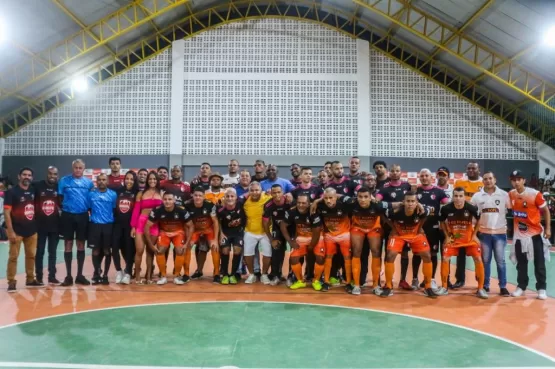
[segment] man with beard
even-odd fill
[[[443,166],[439,168],[436,172],[437,180],[437,187],[443,190],[448,198],[452,199],[453,190],[453,186],[449,183],[450,176],[450,172],[448,168]]]
[[[161,190],[164,192],[168,192],[174,195],[175,202],[175,206],[179,207],[183,207],[185,202],[191,198],[191,187],[189,183],[182,181],[182,170],[180,165],[176,165],[171,168],[171,179],[169,180],[161,181]]]
[[[39,283],[43,283],[43,261],[47,243],[48,241],[48,284],[59,285],[60,283],[56,278],[56,255],[59,238],[59,229],[60,205],[57,192],[58,176],[58,168],[50,166],[47,171],[47,175],[46,179],[33,184],[35,191],[35,208],[38,232],[37,249],[35,261],[35,268],[36,278]]]
[[[328,162],[325,162],[324,169],[328,174],[328,175],[331,179],[332,175],[332,171],[331,169],[332,167],[332,163],[331,161],[326,161]]]
[[[110,175],[108,177],[108,188],[115,190],[123,186],[124,178],[125,177],[121,172],[121,159],[118,157],[110,157],[109,160],[109,164],[111,171]]]
[[[293,178],[289,181],[295,186],[297,186],[302,182],[300,178],[301,170],[301,168],[299,164],[298,164],[295,163],[290,166],[290,170],[292,177]]]
[[[294,199],[296,199],[301,195],[307,195],[311,202],[321,197],[323,193],[322,187],[312,183],[312,168],[308,167],[304,167],[300,170],[299,183],[291,192]]]
[[[366,173],[366,174],[363,178],[363,186],[368,188],[373,196],[376,194],[377,190],[376,185],[377,187],[377,184],[376,175],[375,175],[371,173]]]
[[[253,181],[261,182],[267,179],[266,172],[266,166],[264,161],[259,159],[255,161],[254,168],[254,175],[252,178]]]
[[[384,187],[385,184],[389,181],[386,163],[383,161],[377,161],[373,163],[373,168],[376,175],[376,187],[378,190]]]
[[[142,168],[138,171],[137,176],[137,187],[138,191],[144,191],[147,185],[146,180],[147,182],[148,171],[146,168]]]
[[[16,282],[17,263],[22,242],[24,244],[25,256],[26,287],[40,287],[44,286],[35,279],[34,271],[35,267],[35,258],[37,246],[37,226],[35,216],[35,198],[34,190],[31,186],[31,182],[33,177],[33,172],[31,168],[26,167],[19,170],[18,181],[18,185],[13,187],[6,192],[4,205],[5,219],[9,242],[9,256],[7,266],[8,292],[16,292]]]
[[[478,162],[470,161],[466,167],[466,178],[457,180],[454,186],[455,188],[459,187],[464,189],[465,201],[469,202],[474,194],[479,192],[484,186],[482,179],[480,176],[480,168]],[[455,276],[456,278],[456,283],[451,287],[454,289],[461,288],[465,285],[466,271],[466,248],[462,247],[459,250],[459,254],[457,257],[457,264]]]
[[[282,188],[279,184],[274,184],[271,188],[270,194],[272,198],[264,204],[263,219],[263,225],[265,233],[269,240],[272,247],[271,264],[271,274],[269,277],[272,285],[278,285],[282,274],[282,270],[285,254],[287,247],[285,240],[280,228],[280,223],[284,218],[286,211],[290,209],[290,204],[287,203]]]
[[[360,159],[356,156],[354,156],[350,158],[349,163],[349,173],[348,178],[360,185],[362,185],[362,177],[360,171]]]
[[[167,180],[168,178],[168,168],[165,166],[159,166],[157,169],[157,173],[160,180],[161,181]]]
[[[206,200],[211,202],[215,205],[222,206],[222,201],[224,197],[224,192],[222,189],[222,185],[223,177],[218,173],[214,173],[209,177],[210,183],[210,190],[206,191],[205,196]]]
[[[239,183],[239,162],[235,159],[233,159],[229,161],[228,168],[228,174],[224,174],[222,182],[226,184],[235,185]]]
[[[269,164],[266,171],[267,179],[261,182],[261,187],[263,192],[269,192],[273,186],[277,184],[282,188],[284,193],[289,193],[295,188],[290,181],[283,178],[277,177],[278,171],[279,173],[277,166],[273,164]]]
[[[369,259],[370,255],[370,245],[367,239],[364,240],[361,256],[361,270],[360,277],[361,285],[365,286],[368,272]],[[363,177],[362,175],[363,182],[363,186],[368,188],[372,197],[376,196],[376,176],[371,173],[367,173],[363,172]],[[373,281],[373,285],[379,284],[379,275],[378,276],[378,280]],[[374,265],[377,266],[377,260],[375,263],[373,260]],[[380,262],[380,269],[381,267],[381,260]],[[381,249],[380,254],[381,256]]]
[[[200,186],[201,187],[206,191],[210,188],[210,184],[211,166],[209,163],[205,162],[201,164],[200,170],[200,174],[194,178],[191,182],[191,184],[192,188],[196,188]]]
[[[223,276],[221,284],[226,285],[236,285],[240,279],[240,273],[237,277],[237,272],[240,268],[244,242],[244,231],[246,223],[246,215],[243,207],[243,203],[239,201],[235,190],[231,188],[225,191],[223,206],[219,208],[217,212],[220,228],[220,243],[221,263],[222,265],[221,272]],[[229,256],[232,247],[233,249],[233,255],[231,273],[229,273]]]

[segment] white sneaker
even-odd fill
[[[173,280],[174,284],[178,285],[182,285],[186,283],[180,278],[182,277],[175,277]]]
[[[436,283],[435,279],[432,279],[431,286],[431,287],[433,290],[437,290],[438,288],[437,281]]]
[[[162,277],[161,279],[157,281],[157,285],[163,285],[167,284],[167,279],[166,277]]]
[[[256,283],[257,279],[256,275],[252,274],[250,274],[245,281],[246,284],[252,284]]]
[[[269,278],[267,274],[263,274],[260,279],[263,284],[266,285],[270,285],[271,281]]]
[[[479,289],[476,294],[477,296],[478,297],[482,299],[488,299],[489,297],[486,291],[484,290],[486,289]]]
[[[521,288],[517,288],[512,294],[511,292],[511,296],[514,297],[521,297],[524,293],[524,292]]]
[[[121,283],[127,285],[129,285],[131,282],[131,276],[129,274],[125,274],[123,278],[122,279]]]
[[[124,276],[123,271],[122,272],[121,270],[116,272],[116,276],[115,283],[117,284],[121,284]]]
[[[546,290],[542,289],[543,290],[538,290],[538,296],[537,298],[541,300],[545,300],[547,299],[547,295]]]
[[[413,278],[411,285],[412,289],[413,290],[415,291],[419,289],[419,282],[418,278]]]
[[[361,295],[361,287],[355,286],[354,286],[351,292],[352,295]]]
[[[280,283],[280,279],[279,277],[275,277],[271,280],[270,285],[272,286],[276,286]]]

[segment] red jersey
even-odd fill
[[[114,190],[116,190],[124,185],[124,183],[125,175],[114,176],[111,174],[109,174],[108,177],[108,188]]]

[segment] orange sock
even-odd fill
[[[351,283],[352,277],[352,261],[350,258],[349,260],[345,259],[344,262],[345,267],[345,271],[346,283],[349,284]]]
[[[479,263],[475,263],[475,271],[478,281],[478,289],[483,289],[484,285],[485,275],[484,266],[482,262],[477,262]]]
[[[329,283],[331,273],[332,263],[332,258],[330,258],[326,257],[324,267],[324,281],[325,283]]]
[[[372,271],[372,284],[373,288],[377,287],[378,286],[380,281],[381,263],[381,257],[372,257],[371,267]]]
[[[431,288],[431,282],[432,276],[433,266],[431,262],[424,262],[423,265],[423,270],[424,278],[425,288]]]
[[[184,275],[185,275],[189,276],[190,268],[191,256],[192,252],[190,248],[187,248],[185,251],[183,267],[184,269]]]
[[[392,289],[392,283],[394,271],[395,270],[394,263],[386,262],[385,263],[385,269],[386,283],[386,287]]]
[[[180,255],[176,254],[175,260],[175,264],[174,271],[182,271],[181,270],[182,268],[184,263],[185,257],[185,255]],[[178,275],[175,272],[174,273],[174,275]]]
[[[324,264],[321,264],[315,263],[314,270],[314,279],[315,281],[319,281],[321,277],[324,270]]]
[[[156,260],[162,277],[166,277],[166,263],[165,254],[156,254]]]
[[[441,267],[441,271],[442,287],[444,288],[448,288],[448,279],[450,271],[450,266],[449,261],[442,261]]]
[[[295,264],[293,264],[292,263],[291,268],[294,274],[297,279],[297,281],[303,281],[302,269],[302,265],[299,263]]]
[[[352,262],[352,273],[355,286],[361,287],[360,286],[360,275],[361,265],[361,261],[360,257],[353,257]]]
[[[211,250],[211,254],[214,268],[214,276],[219,276],[220,272],[220,256],[219,251],[217,251]]]

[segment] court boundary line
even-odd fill
[[[446,325],[455,328],[463,329],[472,332],[490,337],[518,347],[525,350],[540,356],[554,363],[555,363],[555,358],[537,350],[511,340],[486,332],[480,331],[476,329],[434,319],[406,314],[376,309],[328,304],[296,302],[284,302],[256,300],[237,300],[233,301],[193,301],[175,302],[155,303],[128,305],[95,309],[89,310],[77,311],[33,319],[22,322],[13,323],[0,327],[1,330],[20,325],[32,323],[48,319],[80,314],[139,307],[180,305],[185,304],[207,304],[230,303],[258,303],[281,304],[287,304],[307,306],[314,306],[356,310],[361,311],[367,311],[399,316],[421,320],[434,323]]]

